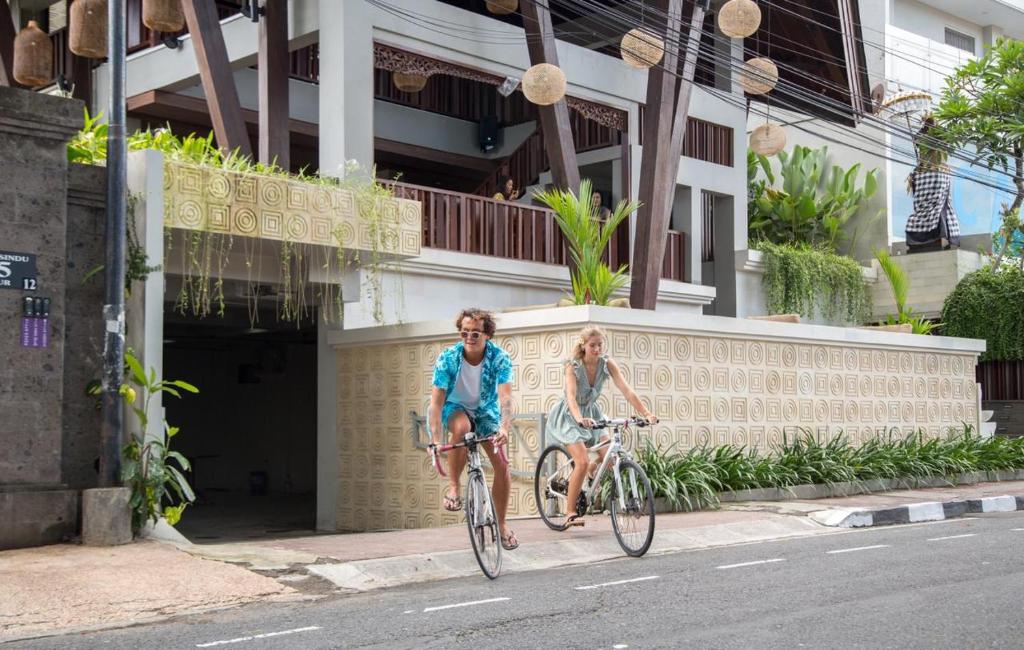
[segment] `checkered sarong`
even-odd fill
[[[940,221],[945,214],[946,223],[945,231],[948,239],[953,242],[958,241],[960,236],[960,225],[951,201],[951,176],[948,172],[935,170],[916,170],[911,177],[914,212],[909,216],[906,227],[906,232],[926,233],[938,230],[940,226]]]

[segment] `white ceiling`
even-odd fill
[[[918,0],[923,4],[928,5],[952,15],[959,17],[981,26],[995,25],[1002,28],[1007,36],[1019,39],[1024,39],[1024,0]]]

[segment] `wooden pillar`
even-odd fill
[[[210,0],[181,0],[181,5],[185,16],[195,53],[211,120],[219,147],[226,151],[236,151],[251,158],[252,150],[242,113],[238,96],[215,3]]]
[[[266,164],[275,163],[285,171],[290,170],[289,107],[289,65],[287,0],[265,0],[264,7],[265,13],[259,25],[258,81],[259,93],[259,161]]]
[[[545,148],[550,162],[553,181],[557,187],[574,190],[578,187],[580,178],[567,104],[564,98],[552,105],[538,107]],[[520,4],[531,65],[543,63],[558,65],[558,59],[550,12],[547,5],[547,0],[522,0]]]
[[[639,212],[631,273],[632,278],[630,301],[633,308],[651,309],[655,308],[683,143],[687,121],[694,74],[699,51],[701,32],[705,13],[704,0],[695,0],[687,39],[684,43],[685,51],[678,96],[675,91],[677,77],[665,71],[677,69],[678,60],[670,47],[661,66],[652,67],[649,71],[639,198],[643,205]],[[668,13],[668,33],[680,32],[682,0],[661,0],[662,9]]]
[[[9,5],[7,0],[0,0],[0,86],[17,86],[13,76],[13,62],[14,42],[16,31]]]

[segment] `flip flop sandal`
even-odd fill
[[[581,527],[585,525],[585,521],[582,515],[573,515],[568,517],[566,521],[566,527],[580,526]]]
[[[519,546],[519,542],[516,536],[515,532],[510,530],[509,535],[501,537],[501,542],[502,548],[509,551],[515,550]]]
[[[443,506],[445,510],[452,512],[460,512],[463,508],[463,504],[460,496],[456,494],[445,494],[444,499]]]

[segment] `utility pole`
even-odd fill
[[[126,160],[127,156],[125,103],[126,31],[125,0],[108,0],[108,58],[110,73],[107,152],[107,201],[105,273],[105,302],[103,309],[105,332],[102,384],[103,422],[101,432],[100,487],[120,487],[121,456],[124,434],[123,404],[119,391],[124,379],[125,313],[125,255],[127,198],[126,193]]]

